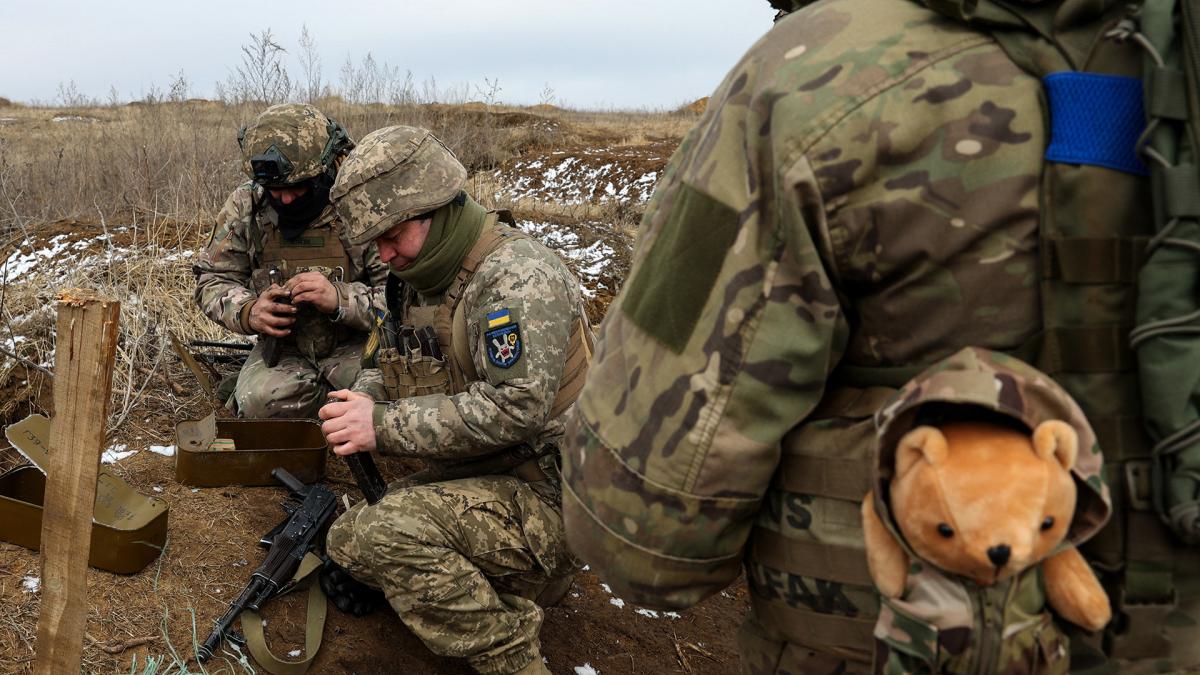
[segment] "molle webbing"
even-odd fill
[[[869,458],[874,436],[873,414],[896,390],[885,386],[864,387],[832,386],[803,425],[786,434],[781,444],[781,459],[771,484],[771,492],[817,500],[834,500],[857,505],[871,487],[871,465]],[[870,589],[872,585],[864,548],[789,535],[761,525],[754,527],[746,556],[749,561],[819,588],[826,585]],[[872,610],[862,609],[855,617],[795,606],[777,598],[760,597],[752,587],[751,600],[758,620],[787,637],[788,641],[854,661],[869,661],[876,617]]]
[[[1056,379],[1077,401],[1089,417],[1106,458],[1105,476],[1113,495],[1114,512],[1109,525],[1082,548],[1097,568],[1118,573],[1119,586],[1113,599],[1117,615],[1106,636],[1106,652],[1114,658],[1166,658],[1172,653],[1161,629],[1175,602],[1173,571],[1189,553],[1180,547],[1158,518],[1154,508],[1156,466],[1142,410],[1154,417],[1160,409],[1180,410],[1177,402],[1148,398],[1146,385],[1162,377],[1145,374],[1146,366],[1159,360],[1167,380],[1194,382],[1190,363],[1180,362],[1182,351],[1170,349],[1151,358],[1142,348],[1135,354],[1126,341],[1134,324],[1148,313],[1144,300],[1154,253],[1155,211],[1179,218],[1200,210],[1194,167],[1160,167],[1140,153],[1152,173],[1149,181],[1133,173],[1052,161],[1057,158],[1048,155],[1040,194],[1041,288],[1043,329],[1041,354],[1033,363]],[[1142,75],[1146,111],[1152,121],[1142,139],[1153,139],[1171,124],[1189,116],[1179,86],[1193,86],[1178,72],[1166,72],[1163,61],[1141,69],[1143,36],[1134,37],[1137,25],[1116,13],[1127,11],[1120,3],[1111,3],[1107,17],[1094,17],[1094,36],[1086,51],[1017,32],[996,33],[997,41],[1014,60],[1034,76],[1045,77],[1059,71],[1121,68],[1108,74],[1128,77]],[[1141,9],[1166,6],[1168,16],[1174,0],[1147,0]],[[1167,283],[1150,292],[1151,297],[1171,292]],[[1036,10],[1010,4],[1023,16]],[[1176,282],[1188,285],[1190,276],[1184,275]],[[1194,286],[1182,291],[1194,296]],[[1161,12],[1155,25],[1163,27]]]
[[[301,235],[289,241],[283,239],[281,232],[275,227],[263,227],[263,249],[260,256],[259,267],[277,266],[286,261],[288,268],[293,270],[302,267],[320,267],[335,268],[341,266],[348,274],[349,256],[340,238],[340,222],[335,219],[324,225],[307,228]]]
[[[1195,291],[1200,280],[1200,111],[1200,9],[1193,0],[1146,0],[1135,16],[1123,22],[1114,33],[1143,49],[1144,77],[1151,83],[1166,83],[1148,92],[1149,97],[1164,96],[1164,103],[1152,100],[1146,111],[1151,120],[1138,150],[1150,168],[1154,191],[1155,235],[1148,246],[1149,255],[1140,277],[1137,302],[1138,327],[1130,335],[1139,359],[1142,401],[1152,445],[1153,508],[1180,540],[1193,547],[1200,546],[1200,402],[1200,302]],[[1183,86],[1169,91],[1171,84]]]
[[[789,642],[820,650],[850,660],[869,663],[876,617],[853,617],[822,613],[791,606],[778,602],[766,600],[751,593],[751,606],[755,616],[759,621],[785,636]]]
[[[896,390],[890,387],[879,386],[868,388],[838,387],[828,391],[810,417],[811,421],[825,423],[819,446],[826,451],[817,455],[815,444],[810,442],[804,432],[789,433],[782,441],[782,453],[779,465],[773,479],[772,487],[794,493],[859,502],[871,487],[871,458],[860,450],[863,443],[873,444],[874,429],[871,419],[877,409],[887,401]]]
[[[863,548],[831,545],[813,540],[786,537],[770,529],[759,527],[755,531],[752,541],[751,555],[755,561],[774,569],[798,576],[812,577],[840,583],[868,586],[873,585]]]

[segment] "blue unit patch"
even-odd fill
[[[485,346],[489,362],[499,368],[507,369],[514,365],[520,357],[522,352],[522,343],[518,323],[511,322],[486,331],[484,337]]]
[[[1056,72],[1043,77],[1050,110],[1051,138],[1045,153],[1046,160],[1060,163],[1094,165],[1137,175],[1147,175],[1148,171],[1137,155],[1136,142],[1146,126],[1143,99],[1143,86],[1140,78],[1078,72]]]

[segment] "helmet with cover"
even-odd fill
[[[238,140],[243,156],[243,171],[258,184],[268,188],[283,188],[297,186],[319,176],[327,176],[331,183],[336,170],[337,159],[351,150],[355,144],[341,126],[311,105],[303,104],[278,104],[268,108],[256,117],[254,121],[239,131]]]
[[[331,199],[346,226],[346,235],[350,245],[358,245],[375,239],[397,224],[434,210],[453,201],[466,186],[467,171],[450,150],[427,129],[404,126],[394,126],[380,129],[368,134],[342,164],[330,194]]]

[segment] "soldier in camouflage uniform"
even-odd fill
[[[1130,660],[1123,673],[1200,666],[1200,552],[1173,541],[1145,499],[1126,500],[1123,480],[1148,449],[1138,423],[1137,379],[1122,330],[1133,324],[1129,243],[1153,232],[1148,181],[1135,173],[1095,164],[1046,160],[1049,135],[1042,74],[1056,68],[1137,77],[1143,60],[1137,45],[1103,38],[1126,9],[1117,1],[1062,0],[1022,3],[957,0],[825,0],[783,17],[734,67],[668,165],[643,219],[629,280],[608,312],[564,456],[564,515],[572,548],[625,598],[655,607],[690,607],[746,573],[753,610],[739,635],[743,669],[753,673],[865,672],[871,667],[878,602],[863,556],[859,503],[869,488],[874,414],[911,376],[969,345],[1018,355],[1061,381],[1096,425],[1116,495],[1112,523],[1084,549],[1111,590],[1116,619],[1102,636],[1071,640],[1073,666],[1117,671],[1099,652]],[[1107,254],[1108,266],[1088,262],[1096,250]],[[1012,7],[1038,15],[1023,21]]]
[[[425,460],[426,471],[392,486],[378,504],[356,506],[337,520],[328,534],[328,554],[360,581],[382,590],[405,624],[436,654],[463,657],[481,673],[544,673],[538,635],[543,615],[540,605],[554,602],[565,593],[577,563],[564,544],[557,453],[564,421],[584,380],[591,340],[578,281],[553,252],[502,222],[508,213],[489,212],[464,193],[467,171],[440,141],[423,128],[389,127],[367,135],[342,168],[332,194],[355,245],[375,240],[392,273],[387,285],[388,310],[368,345],[365,367],[351,391],[333,393],[344,401],[320,409],[326,435],[338,455],[372,450]]]
[[[347,388],[359,371],[359,357],[372,320],[371,300],[377,289],[380,299],[387,270],[372,244],[351,245],[327,197],[339,164],[354,145],[341,127],[310,105],[283,104],[270,107],[239,133],[244,170],[251,180],[238,187],[225,203],[209,243],[194,265],[196,302],[208,317],[234,332],[260,337],[238,377],[228,406],[244,417],[313,417],[330,390]]]

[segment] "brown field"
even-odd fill
[[[194,306],[189,258],[204,244],[227,193],[241,180],[235,134],[260,108],[205,101],[62,109],[16,106],[0,97],[0,337],[0,423],[9,424],[34,411],[52,415],[54,296],[61,287],[90,286],[122,301],[121,329],[108,426],[108,441],[140,452],[111,466],[142,493],[161,497],[171,504],[168,545],[158,561],[137,575],[121,576],[90,569],[84,673],[254,673],[253,665],[217,660],[205,672],[190,658],[195,647],[262,557],[256,538],[280,518],[281,489],[235,487],[192,490],[173,481],[173,459],[146,451],[150,444],[172,444],[175,422],[204,416],[212,407],[168,346],[169,333],[192,339],[240,340],[201,316]],[[331,97],[318,104],[357,137],[389,123],[427,126],[445,140],[473,172],[470,191],[484,204],[513,209],[518,219],[562,252],[589,290],[589,310],[598,321],[625,276],[637,225],[650,187],[697,113],[582,113],[545,104],[526,109],[491,105],[352,105]],[[733,636],[746,599],[740,586],[674,618],[619,606],[591,572],[583,572],[563,604],[548,610],[542,635],[551,670],[570,674],[587,663],[600,673],[736,672]],[[358,620],[332,610],[314,673],[467,672],[463,663],[432,657],[389,610]],[[39,593],[26,590],[25,579],[41,576],[38,554],[0,542],[0,673],[30,673],[35,659]],[[277,654],[301,646],[300,599],[285,597],[265,612]],[[327,482],[336,493],[358,494],[344,466],[331,460]],[[24,462],[7,443],[0,445],[0,473]],[[412,465],[386,461],[384,471],[396,476]]]

